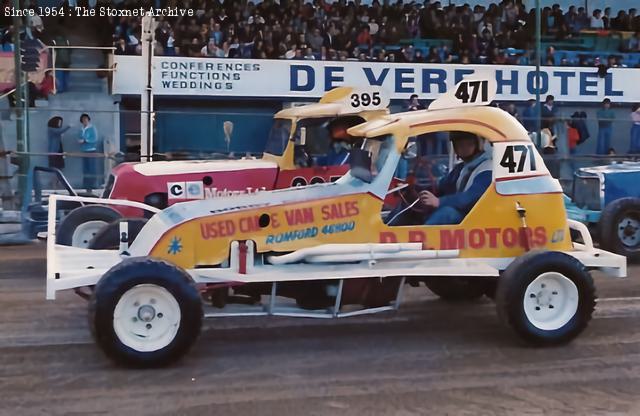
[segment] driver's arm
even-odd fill
[[[448,206],[454,208],[460,212],[465,213],[469,212],[471,209],[484,193],[491,183],[492,181],[492,172],[488,170],[477,175],[473,181],[471,186],[465,191],[442,196],[439,199],[439,207]]]
[[[462,170],[463,164],[457,164],[450,172],[439,180],[437,184],[437,195],[442,196],[456,193],[456,183],[459,177],[460,171]]]

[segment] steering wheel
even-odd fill
[[[417,214],[424,215],[428,215],[430,207],[424,205],[419,196],[420,191],[417,186],[410,184],[399,192],[399,196],[403,203],[403,206],[407,207],[407,209]]]
[[[395,188],[390,192],[394,193],[397,192],[402,202],[393,209],[385,220],[385,223],[391,225],[415,225],[424,223],[424,220],[433,212],[434,208],[423,204],[419,196],[420,192],[427,190],[435,194],[436,180],[431,171],[431,165],[426,157],[426,155],[417,160],[404,185]]]
[[[418,159],[414,168],[407,178],[407,186],[399,191],[399,195],[405,206],[410,207],[409,209],[415,213],[426,216],[432,212],[433,208],[425,205],[421,202],[419,193],[426,190],[436,194],[436,180],[431,171],[431,163],[427,157],[423,156]],[[420,184],[420,178],[427,179],[427,184]]]

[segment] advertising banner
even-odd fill
[[[0,92],[15,88],[15,69],[14,52],[0,52]],[[37,71],[28,73],[28,80],[37,85],[41,83],[44,77],[47,66],[48,54],[46,50],[40,53],[40,63]]]
[[[366,88],[374,85],[389,91],[391,99],[406,99],[415,92],[422,99],[433,99],[450,89],[466,75],[480,72],[495,78],[497,85],[497,101],[523,101],[535,97],[537,85],[535,66],[386,63],[347,61],[263,60],[211,58],[154,57],[153,68],[153,87],[155,95],[190,96],[209,96],[243,98],[299,98],[318,99],[325,91],[343,85]],[[640,102],[640,88],[636,84],[640,78],[640,69],[620,68],[609,69],[606,77],[599,77],[596,67],[547,67],[541,69],[540,93],[543,97],[549,94],[554,95],[556,100],[574,102],[600,102],[606,97],[617,102]],[[146,85],[141,56],[115,56],[116,66],[112,91],[116,94],[140,94]]]

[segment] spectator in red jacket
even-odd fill
[[[43,98],[48,99],[49,95],[53,93],[54,89],[54,80],[51,72],[50,70],[45,72],[45,75],[43,80],[40,85],[39,90],[40,93]]]

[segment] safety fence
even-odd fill
[[[136,109],[126,110],[108,95],[104,103],[68,102],[65,109],[59,100],[64,94],[60,94],[30,109],[27,142],[19,146],[15,131],[18,121],[15,107],[0,104],[0,196],[5,202],[20,192],[20,180],[31,181],[30,172],[35,166],[55,167],[60,170],[74,189],[97,194],[105,185],[113,168],[123,162],[140,160],[140,111]],[[153,160],[192,160],[235,159],[243,157],[259,157],[274,137],[283,138],[281,125],[279,135],[272,131],[274,108],[231,110],[222,107],[218,110],[185,108],[161,109],[154,113],[155,124]],[[566,190],[570,189],[574,171],[578,168],[638,159],[640,155],[627,152],[635,140],[632,134],[632,122],[621,115],[611,123],[608,147],[615,147],[615,153],[600,155],[596,154],[600,134],[597,120],[587,119],[590,136],[577,145],[574,153],[568,148],[566,127],[561,118],[554,123],[555,152],[548,152],[537,142],[551,172],[561,180]],[[397,172],[401,176],[411,174],[419,160],[427,158],[436,166],[448,165],[448,136],[444,134],[417,138],[419,143],[418,158],[409,161]],[[306,122],[306,148],[310,158],[328,152],[331,141],[327,127],[328,118]],[[84,127],[80,121],[81,115],[87,113],[91,118],[91,123],[97,131],[95,149],[82,144]],[[52,178],[41,186],[47,191],[65,188]],[[435,176],[442,174],[442,166],[437,168]],[[21,171],[17,168],[22,164],[29,168]]]

